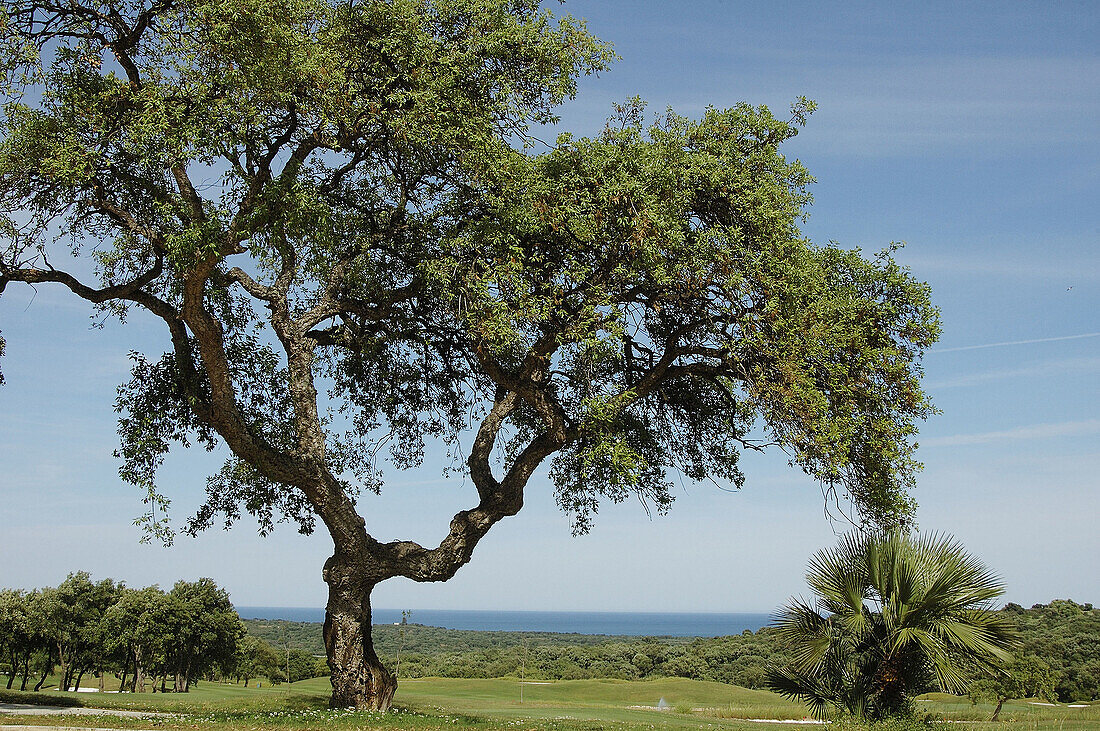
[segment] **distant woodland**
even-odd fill
[[[400,677],[527,677],[533,679],[560,679],[680,677],[729,683],[751,688],[762,688],[769,663],[783,664],[789,655],[771,628],[724,637],[708,638],[642,637],[544,633],[462,631],[410,624],[406,625],[375,625],[373,633],[376,649],[391,668],[397,668]],[[1039,658],[1053,669],[1057,678],[1055,689],[1061,702],[1100,700],[1100,609],[1068,600],[1056,600],[1027,609],[1012,603],[1001,610],[1014,615],[1023,637],[1018,656]],[[312,654],[323,655],[321,624],[253,619],[244,621],[248,634],[274,645],[284,645]]]
[[[226,592],[208,579],[178,583],[167,592],[155,587],[132,589],[108,579],[94,583],[86,573],[77,572],[60,585],[31,591],[0,589],[0,673],[8,689],[37,690],[51,687],[74,688],[88,675],[102,688],[105,674],[116,676],[118,685],[134,691],[186,692],[198,680],[239,682],[262,678],[268,682],[295,681],[328,674],[321,624],[272,620],[239,620]],[[774,628],[715,638],[643,637],[528,632],[496,632],[451,630],[412,623],[405,625],[374,625],[373,638],[379,655],[399,677],[521,677],[550,680],[607,678],[629,680],[662,677],[678,677],[762,688],[770,665],[784,665],[791,657]],[[1100,700],[1100,609],[1065,599],[1027,608],[1011,603],[1001,611],[1012,617],[1022,636],[1016,657],[1035,660],[1054,674],[1057,699],[1066,702]]]
[[[6,676],[5,690],[63,690],[92,687],[128,690],[132,692],[188,692],[192,684],[204,680],[248,680],[263,677],[269,682],[304,679],[329,673],[326,662],[284,643],[274,646],[247,633],[225,590],[206,577],[194,582],[179,581],[167,592],[154,585],[138,589],[110,579],[93,582],[87,572],[75,572],[57,586],[30,590],[0,589],[0,676]]]

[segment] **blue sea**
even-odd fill
[[[644,613],[608,612],[452,610],[413,609],[409,619],[412,623],[458,630],[547,632],[601,635],[708,637],[739,634],[745,630],[755,631],[772,623],[772,615],[759,613]],[[236,608],[242,618],[277,619],[304,622],[324,622],[324,610],[314,608],[257,607],[240,606]],[[401,622],[401,609],[373,609],[374,624],[388,624]]]

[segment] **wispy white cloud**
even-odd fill
[[[871,155],[909,153],[934,148],[1003,149],[1004,145],[1033,148],[1080,141],[1090,135],[1088,121],[1099,110],[1094,93],[1100,74],[1100,61],[1078,58],[901,58],[881,65],[835,66],[815,93],[822,107],[814,123],[820,126],[821,143],[830,152]]]
[[[1072,335],[1011,341],[947,348],[941,348],[930,350],[928,354],[955,352],[1011,346],[1034,344],[1050,342],[1100,337],[1100,332],[1092,332]]]
[[[611,103],[637,93],[654,98],[654,111],[660,111],[666,102],[682,114],[699,115],[705,108],[700,96],[721,109],[743,100],[767,104],[780,116],[797,96],[807,94],[820,104],[812,122],[793,145],[819,154],[864,157],[920,155],[927,152],[1004,155],[1006,145],[1017,152],[1075,145],[1096,139],[1092,121],[1100,114],[1100,59],[1033,55],[939,56],[892,55],[869,62],[866,57],[815,51],[794,55],[784,46],[775,60],[720,54],[706,73],[687,78],[680,71],[635,64],[648,73],[643,77],[612,71],[589,83],[583,95],[567,107],[564,117],[588,133],[596,132],[610,112]],[[744,64],[766,64],[766,71],[746,77]],[[714,93],[714,89],[727,89],[726,96]]]
[[[1100,371],[1100,358],[1075,358],[1063,360],[1050,361],[1026,367],[973,373],[942,379],[925,381],[925,387],[934,390],[974,386],[989,382],[1017,378],[1028,378],[1056,373],[1090,373]]]
[[[1041,424],[1018,427],[1013,429],[979,433],[951,435],[920,440],[920,446],[925,447],[966,446],[981,445],[1005,441],[1036,440],[1065,437],[1087,436],[1100,433],[1100,419],[1090,419],[1088,420]]]
[[[934,272],[969,277],[977,276],[988,277],[1021,278],[1033,280],[1053,280],[1064,287],[1100,281],[1100,257],[1093,252],[1095,241],[1083,240],[1076,244],[1071,257],[1061,257],[1061,261],[1052,258],[1046,242],[1039,241],[1028,244],[1026,249],[1005,253],[1003,241],[997,245],[1003,254],[995,258],[987,256],[971,258],[938,254],[934,256],[912,255],[903,251],[898,259],[913,271],[923,275]],[[1040,260],[1035,256],[1035,252],[1043,250],[1047,245],[1046,257]]]

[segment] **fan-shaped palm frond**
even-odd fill
[[[784,696],[804,700],[816,717],[824,717],[830,708],[860,716],[881,717],[907,711],[913,694],[932,682],[944,691],[963,692],[967,681],[966,668],[993,668],[1010,660],[1017,633],[1009,621],[992,610],[991,602],[1004,592],[1000,579],[956,540],[942,533],[913,536],[900,532],[846,535],[836,547],[816,553],[808,564],[806,580],[816,597],[814,604],[794,600],[780,611],[777,627],[782,640],[794,650],[791,665],[771,669],[769,687]]]

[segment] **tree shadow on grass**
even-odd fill
[[[0,690],[0,702],[58,707],[83,707],[87,705],[80,699],[67,696],[25,691]]]
[[[290,711],[324,710],[329,708],[329,698],[327,694],[310,695],[302,694],[288,696],[285,702],[285,708]]]

